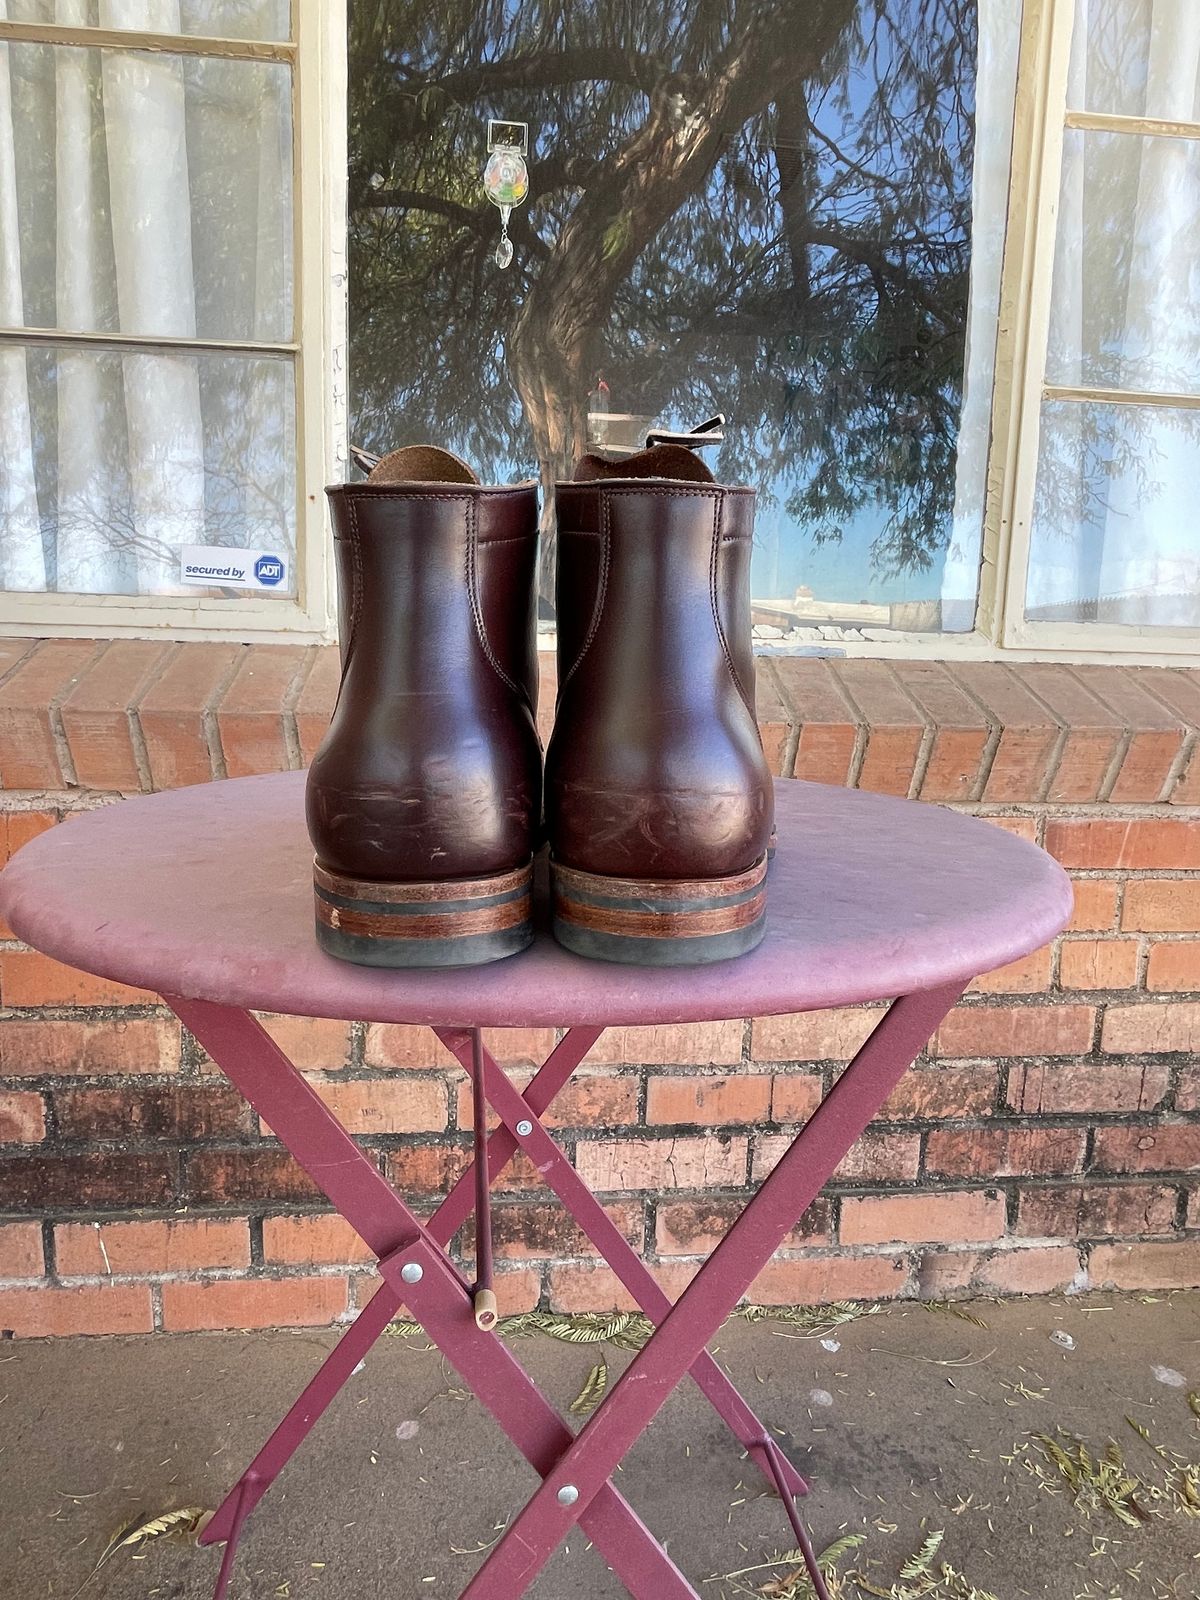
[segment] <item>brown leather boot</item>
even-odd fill
[[[329,954],[364,965],[390,967],[465,965],[494,960],[518,952],[531,940],[531,862],[540,823],[542,754],[534,723],[537,691],[535,581],[538,520],[536,486],[483,487],[465,464],[441,449],[414,446],[383,457],[366,482],[328,489],[336,544],[343,673],[333,721],[307,776],[307,820],[315,851],[316,939]]]
[[[555,937],[582,956],[647,965],[681,965],[721,960],[753,949],[765,932],[765,877],[773,817],[773,792],[755,715],[749,588],[754,492],[716,484],[696,454],[680,446],[660,445],[619,463],[585,456],[573,482],[557,486],[559,693],[555,725],[546,760],[546,812],[552,859]]]

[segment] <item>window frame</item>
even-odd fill
[[[1200,654],[1200,627],[1029,620],[1025,613],[1043,402],[1060,399],[1120,405],[1169,404],[1200,410],[1200,395],[1171,395],[1122,389],[1052,384],[1046,381],[1064,137],[1067,128],[1140,135],[1200,138],[1200,124],[1070,109],[1066,96],[1076,9],[1075,0],[1026,0],[1026,17],[1038,12],[1022,45],[1022,68],[1031,50],[1028,94],[1033,108],[1022,130],[1020,86],[1015,124],[1034,141],[1022,217],[1018,217],[1019,173],[1015,147],[1005,271],[1019,269],[1025,290],[1019,352],[1013,364],[1014,410],[1010,448],[1006,451],[1004,488],[995,519],[995,578],[989,632],[1002,652],[1025,651],[1044,659],[1051,651],[1093,656],[1100,652],[1120,660]],[[997,389],[993,396],[993,467],[1000,439],[996,425],[1001,377],[997,361]],[[1007,295],[1002,299],[1001,330],[1005,328]]]
[[[323,490],[334,462],[345,459],[345,362],[333,357],[345,349],[345,116],[345,0],[331,0],[316,8],[291,0],[291,40],[261,41],[0,20],[0,41],[285,63],[291,74],[294,304],[291,339],[278,342],[201,339],[164,339],[143,335],[78,333],[56,329],[0,328],[2,344],[107,350],[160,349],[289,356],[294,374],[296,423],[296,595],[289,598],[187,596],[86,595],[39,591],[0,591],[0,631],[11,636],[122,637],[317,642],[331,638],[333,626],[332,542],[327,538]],[[326,393],[329,372],[338,376],[333,396]]]

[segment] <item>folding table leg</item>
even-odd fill
[[[260,1501],[362,1359],[401,1307],[401,1299],[386,1282],[352,1323],[240,1479],[232,1487],[200,1537],[201,1544],[216,1544],[230,1538],[239,1507],[245,1497],[247,1513]],[[573,1028],[551,1053],[526,1089],[526,1101],[536,1112],[548,1106],[603,1030],[596,1028]],[[447,1245],[471,1209],[472,1163],[459,1179],[427,1225],[430,1235],[441,1245]],[[487,1140],[490,1173],[497,1177],[519,1147],[515,1135],[502,1124]]]
[[[571,1431],[499,1339],[476,1328],[468,1285],[429,1232],[403,1202],[317,1094],[253,1017],[234,1008],[168,997],[172,1008],[274,1130],[339,1210],[376,1253],[395,1294],[413,1306],[414,1298],[431,1306],[430,1336],[464,1375],[511,1439],[539,1473],[548,1472],[572,1439]],[[611,1567],[645,1600],[697,1600],[695,1591],[613,1485],[601,1484],[579,1521]],[[241,1480],[228,1538],[236,1546],[252,1486]],[[218,1583],[226,1585],[232,1565],[232,1553],[227,1547]],[[404,1279],[402,1267],[410,1260],[421,1269],[413,1285]],[[491,1600],[506,1600],[504,1589],[496,1588]],[[415,1284],[428,1283],[418,1295]]]
[[[599,1251],[620,1281],[654,1324],[659,1324],[671,1309],[671,1301],[538,1119],[531,1089],[523,1097],[489,1052],[483,1052],[483,1074],[489,1102],[509,1129],[526,1129],[516,1137],[546,1183]],[[760,1440],[768,1436],[764,1425],[708,1351],[703,1350],[691,1370],[691,1376],[774,1489],[779,1487]],[[442,1043],[465,1065],[473,1059],[474,1042],[470,1029],[434,1029]],[[784,1457],[783,1477],[791,1494],[807,1495],[809,1486],[794,1465]]]
[[[539,1573],[552,1552],[651,1421],[709,1340],[839,1164],[961,993],[963,986],[954,984],[897,999],[709,1259],[511,1525],[464,1592],[461,1600],[517,1600]]]

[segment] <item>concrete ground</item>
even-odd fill
[[[804,1508],[820,1551],[849,1534],[863,1539],[835,1561],[834,1595],[1019,1600],[1026,1596],[1194,1600],[1200,1593],[1200,1330],[1200,1294],[896,1306],[803,1337],[781,1322],[730,1322],[715,1349],[815,1487]],[[0,1597],[73,1597],[88,1578],[116,1527],[177,1507],[214,1505],[334,1340],[323,1332],[82,1340],[0,1344]],[[534,1487],[531,1472],[420,1338],[384,1338],[248,1524],[230,1600],[366,1600],[458,1595],[507,1518]],[[783,1514],[692,1385],[678,1391],[616,1480],[706,1600],[806,1600],[792,1565],[766,1565],[792,1544]],[[137,1557],[122,1549],[86,1582],[85,1600],[198,1600],[211,1594],[220,1553],[158,1538]],[[567,1407],[603,1354],[612,1380],[630,1354],[541,1335],[512,1343],[550,1397]],[[558,1553],[531,1593],[543,1600],[608,1600],[626,1593],[580,1536]]]

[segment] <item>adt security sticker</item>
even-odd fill
[[[287,556],[275,551],[246,550],[214,546],[198,547],[184,547],[181,553],[180,581],[184,584],[208,587],[230,587],[270,591],[288,588],[289,565]]]

